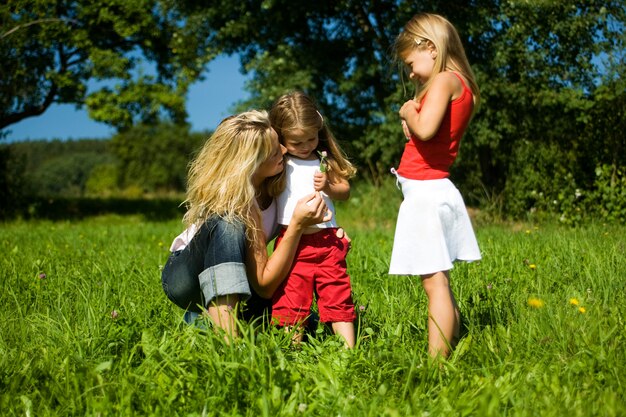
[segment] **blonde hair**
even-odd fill
[[[305,130],[314,129],[318,131],[319,142],[316,151],[321,152],[326,150],[328,157],[329,175],[345,179],[353,177],[356,173],[356,168],[352,165],[343,152],[333,134],[312,99],[301,91],[294,91],[278,98],[271,108],[270,117],[271,124],[278,134],[280,142],[284,144],[284,132],[298,129]]]
[[[190,164],[187,186],[187,196],[185,202],[187,210],[182,220],[187,224],[201,224],[214,214],[230,221],[240,220],[246,227],[247,233],[256,230],[253,216],[260,216],[260,211],[255,201],[257,191],[252,182],[253,175],[262,163],[270,157],[274,144],[272,136],[272,129],[267,112],[254,110],[226,118],[219,125]],[[276,196],[284,187],[284,183],[280,184],[280,175],[265,179],[263,186],[272,196]]]
[[[432,46],[437,52],[434,64],[433,75],[447,70],[458,72],[465,77],[478,105],[479,100],[479,88],[457,31],[449,21],[440,15],[425,13],[420,13],[410,19],[396,39],[394,45],[394,54],[400,65],[404,66],[403,60],[415,49],[425,49]],[[432,75],[427,82],[422,85],[416,80],[413,81],[415,88],[415,99],[420,100],[426,92],[432,81]]]

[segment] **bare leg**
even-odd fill
[[[345,347],[352,349],[355,345],[355,330],[353,322],[332,322],[332,328],[335,334],[337,334],[343,337],[345,341]]]
[[[428,298],[428,311],[429,315],[428,324],[428,336],[429,352],[432,357],[440,355],[444,357],[448,357],[452,346],[458,338],[460,333],[460,313],[449,283],[449,275],[448,271],[442,271],[434,274],[422,276],[422,283]]]
[[[284,328],[287,333],[293,332],[292,339],[292,343],[297,344],[302,343],[303,339],[304,332],[304,328],[300,323],[299,325],[293,326],[285,326]]]
[[[238,337],[237,329],[235,321],[236,319],[235,315],[236,307],[239,301],[239,295],[228,295],[226,296],[220,296],[211,301],[208,307],[208,312],[210,317],[214,324],[225,332],[225,338],[227,342],[232,338]]]

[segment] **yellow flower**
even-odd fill
[[[534,264],[530,264],[529,267],[530,269],[534,270],[536,269],[536,265]]]
[[[586,313],[586,309],[584,307],[580,307],[578,310],[579,312],[583,314]]]
[[[529,298],[527,302],[529,307],[536,308],[541,308],[545,305],[544,301],[538,298]]]
[[[576,306],[580,305],[579,304],[579,301],[575,298],[571,298],[569,301],[570,304]]]

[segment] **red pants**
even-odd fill
[[[317,303],[321,322],[352,322],[356,317],[351,292],[350,278],[347,272],[346,259],[349,243],[345,238],[339,239],[336,235],[336,229],[322,229],[315,234],[302,235],[295,255],[295,259],[287,278],[276,291],[272,299],[272,318],[280,325],[292,325],[305,322],[310,313],[310,309],[315,291],[317,295]],[[277,239],[275,245],[279,245],[284,232],[283,228]]]

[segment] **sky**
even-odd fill
[[[188,121],[190,122],[192,131],[213,130],[222,119],[230,114],[230,110],[236,102],[248,97],[244,89],[244,84],[247,78],[239,70],[240,66],[238,56],[220,56],[209,64],[205,80],[192,85],[188,93],[187,102]],[[74,105],[55,105],[49,107],[42,115],[25,119],[6,128],[10,132],[3,142],[10,142],[41,139],[56,139],[109,138],[116,131],[105,124],[96,122],[90,119],[85,109],[77,110]]]

